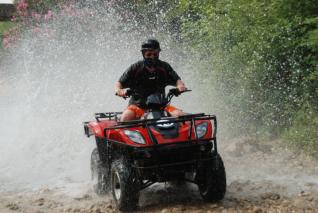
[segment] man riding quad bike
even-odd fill
[[[186,90],[185,85],[178,75],[168,63],[163,61],[159,60],[160,46],[159,42],[154,39],[147,39],[141,46],[141,51],[143,56],[143,60],[136,62],[129,67],[115,84],[115,90],[117,95],[123,97],[127,97],[124,88],[130,88],[137,92],[133,94],[129,102],[129,106],[125,109],[121,117],[121,121],[126,121],[140,118],[144,113],[146,99],[150,94],[157,93],[165,94],[165,87],[169,85],[176,86],[179,91],[182,92]],[[164,109],[175,117],[183,115],[183,111],[173,106],[169,105]]]
[[[177,89],[170,89],[166,96],[164,90],[165,84],[161,84],[157,75],[158,85],[164,85],[163,90],[157,90],[159,87],[147,93],[142,89],[128,81],[119,81],[121,88],[117,87],[117,95],[124,97],[131,97],[130,106],[123,112],[95,113],[96,121],[84,122],[84,131],[87,136],[95,135],[97,147],[92,151],[91,164],[92,175],[96,183],[94,187],[96,193],[101,194],[110,191],[117,205],[120,210],[134,210],[138,205],[140,191],[157,182],[178,181],[186,181],[197,184],[202,198],[206,201],[215,202],[223,199],[226,189],[226,177],[223,162],[218,152],[216,139],[217,121],[215,115],[195,114],[187,114],[174,107],[169,109],[172,98],[188,91],[182,82],[176,83]],[[174,80],[181,81],[176,75]],[[125,86],[132,89],[122,90]],[[138,70],[135,72],[143,72],[136,69],[127,70]]]

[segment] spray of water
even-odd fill
[[[140,42],[148,37],[157,37],[161,40],[163,52],[161,58],[170,62],[191,88],[195,84],[193,78],[184,66],[176,51],[169,48],[171,40],[168,36],[162,36],[161,30],[134,30],[129,26],[122,23],[117,15],[108,9],[76,8],[71,14],[59,14],[53,19],[27,31],[17,47],[7,51],[1,60],[0,129],[0,187],[0,191],[34,189],[41,187],[66,187],[78,183],[82,184],[90,180],[89,161],[91,151],[94,146],[94,141],[86,139],[83,134],[82,121],[93,119],[93,112],[116,111],[122,110],[127,103],[114,95],[113,87],[114,83],[128,66],[141,58],[140,49]],[[189,111],[194,111],[193,107],[194,94],[189,103],[184,96],[175,104]]]

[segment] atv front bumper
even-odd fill
[[[146,179],[154,180],[157,182],[183,178],[185,173],[190,172],[194,172],[200,167],[212,159],[214,154],[213,145],[212,141],[201,141],[194,144],[193,142],[178,144],[174,144],[154,147],[148,148],[135,148],[131,153],[131,165],[139,175],[141,178]]]

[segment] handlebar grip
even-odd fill
[[[129,89],[127,89],[125,94],[128,98],[129,97],[133,94],[133,90]]]
[[[133,95],[134,91],[131,89],[127,89],[125,93],[125,96],[122,98],[126,99],[131,96]],[[116,91],[115,95],[118,96],[123,97],[121,96],[120,96]]]

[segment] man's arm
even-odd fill
[[[134,64],[133,64],[124,72],[120,78],[115,84],[115,91],[117,95],[121,97],[125,97],[126,95],[126,90],[125,92],[124,88],[130,88],[131,86],[132,81],[136,79],[133,78],[133,74],[135,69],[139,62],[138,62]]]

